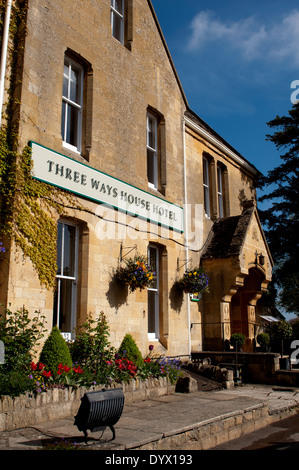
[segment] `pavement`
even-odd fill
[[[155,442],[172,437],[173,449],[179,449],[179,441],[175,438],[191,431],[197,427],[213,423],[217,423],[230,417],[260,408],[266,405],[270,415],[276,415],[278,420],[280,415],[289,410],[296,410],[299,405],[299,388],[274,387],[265,385],[243,384],[231,389],[219,389],[219,387],[207,384],[208,380],[202,379],[202,383],[198,385],[198,389],[190,393],[175,393],[130,404],[125,403],[123,412],[115,427],[116,438],[112,441],[112,431],[108,428],[102,431],[88,432],[87,442],[82,432],[74,424],[74,417],[52,421],[13,430],[0,432],[0,450],[21,450],[25,451],[51,449],[51,444],[59,442],[65,442],[67,447],[71,443],[78,448],[88,450],[117,451],[130,451],[140,449],[152,449]]]

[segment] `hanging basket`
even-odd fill
[[[208,291],[209,286],[209,282],[208,278],[203,269],[201,267],[191,270],[186,270],[181,280],[177,281],[179,286],[185,293],[196,294],[201,294]]]
[[[152,269],[147,263],[147,259],[145,257],[138,255],[125,261],[126,266],[118,268],[115,274],[116,279],[122,284],[129,287],[132,292],[137,289],[141,290],[148,287],[152,284],[155,279],[155,273]]]

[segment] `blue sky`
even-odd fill
[[[152,0],[161,27],[190,107],[229,143],[264,174],[280,163],[279,153],[272,142],[266,142],[266,134],[272,132],[266,123],[279,115],[286,115],[292,106],[291,94],[299,90],[299,7],[298,0],[250,0],[243,2],[232,0]],[[291,83],[298,80],[298,85],[291,89]]]

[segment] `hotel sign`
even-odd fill
[[[131,215],[139,217],[176,231],[183,232],[183,209],[156,196],[135,187],[118,179],[114,178],[87,165],[53,151],[34,142],[30,142],[33,164],[32,176],[36,179],[55,186],[69,191],[84,198],[114,207]]]

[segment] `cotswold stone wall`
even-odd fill
[[[232,370],[214,365],[212,365],[210,360],[207,358],[194,362],[190,361],[186,361],[183,365],[184,368],[202,376],[203,376],[220,383],[225,389],[234,388],[233,370]]]
[[[80,388],[76,390],[66,389],[55,389],[36,395],[28,393],[19,397],[13,398],[6,396],[0,396],[0,431],[6,431],[21,428],[26,426],[33,425],[47,421],[61,419],[71,416],[76,416],[81,402],[81,398],[88,392],[102,390],[104,386],[98,386],[90,389]],[[153,397],[165,395],[175,392],[175,386],[170,383],[168,379],[165,377],[157,379],[149,379],[141,381],[137,380],[133,380],[129,383],[115,384],[112,388],[122,388],[125,396],[125,404],[141,401]]]
[[[279,369],[279,353],[246,353],[240,352],[237,357],[238,363],[242,368],[242,373],[243,381],[249,383],[260,383],[272,385],[273,384],[278,383],[277,372]],[[199,364],[203,361],[207,361],[213,366],[227,367],[230,363],[234,364],[236,360],[235,352],[220,352],[207,351],[205,352],[200,352],[192,353],[192,362],[195,364]]]

